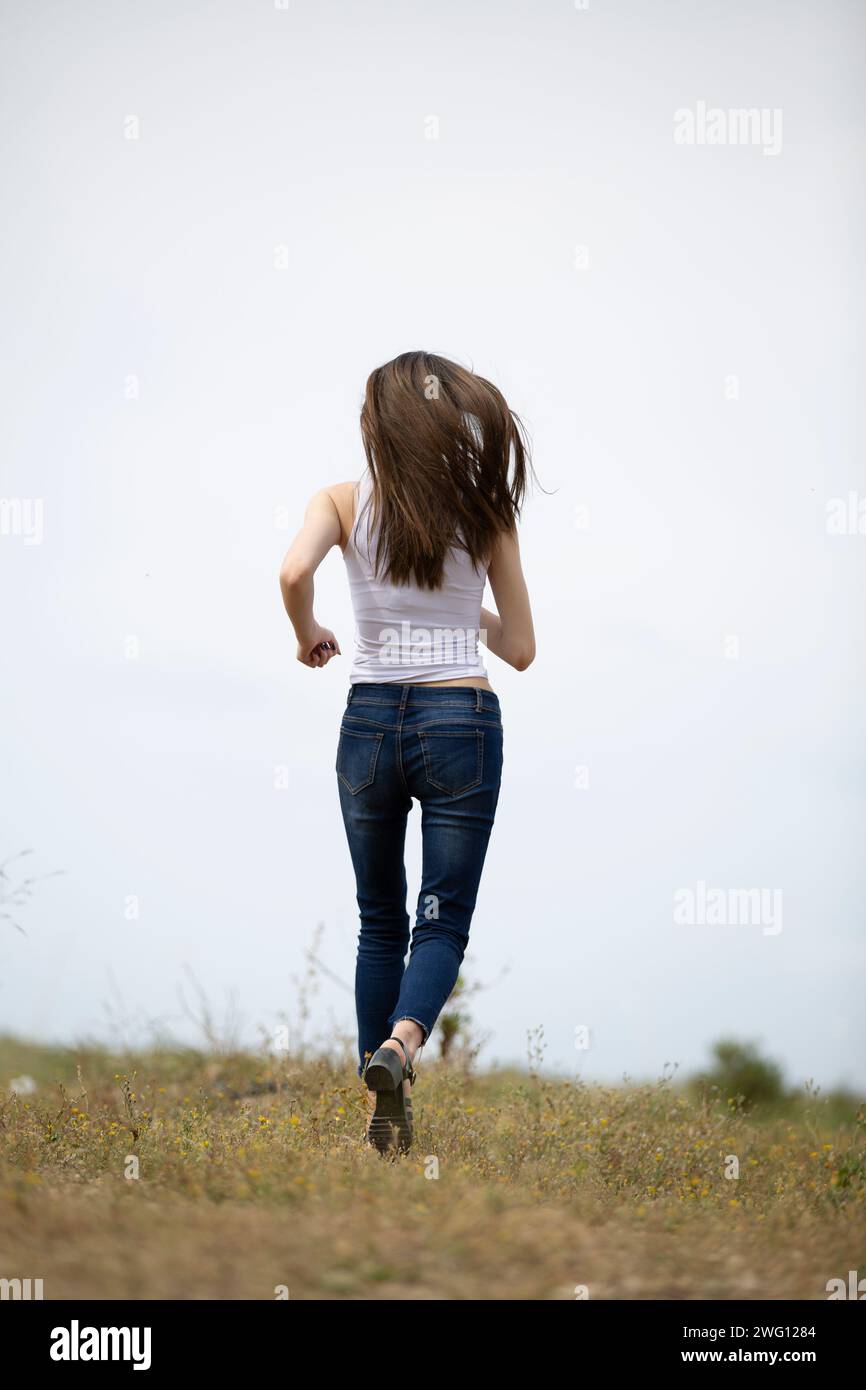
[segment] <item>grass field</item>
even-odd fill
[[[589,1298],[826,1298],[826,1281],[866,1267],[866,1123],[855,1107],[808,1096],[766,1113],[745,1111],[731,1098],[702,1099],[666,1080],[652,1086],[605,1088],[547,1078],[537,1072],[489,1072],[467,1077],[459,1068],[425,1063],[416,1094],[417,1147],[398,1161],[381,1160],[362,1140],[367,1102],[349,1062],[291,1061],[163,1049],[133,1057],[91,1048],[52,1050],[0,1038],[0,1278],[43,1278],[45,1298],[151,1298],[561,1300]],[[11,1079],[32,1077],[34,1090],[12,1094]]]

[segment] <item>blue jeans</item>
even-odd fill
[[[352,686],[341,725],[336,766],[342,811],[356,879],[360,926],[355,983],[361,1068],[401,1019],[412,1019],[422,1028],[425,1042],[454,986],[464,953],[499,793],[503,755],[503,738],[499,701],[492,692],[468,687],[438,687],[383,683]],[[404,848],[407,819],[414,797],[421,805],[423,867],[408,965],[404,961],[410,940]]]

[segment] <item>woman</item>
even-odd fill
[[[349,693],[340,733],[336,767],[343,818],[355,872],[361,924],[356,969],[360,1070],[377,1103],[367,1136],[380,1152],[411,1146],[413,1063],[455,984],[466,945],[500,786],[503,738],[499,702],[488,680],[477,641],[521,672],[535,655],[533,625],[515,532],[530,466],[520,424],[495,386],[452,362],[428,353],[411,351],[375,370],[368,380],[360,424],[368,468],[360,483],[340,483],[316,493],[281,569],[281,590],[297,639],[297,660],[317,671],[341,653],[335,634],[314,618],[314,573],[330,548],[339,544],[346,563],[357,627]],[[423,869],[408,964],[403,965],[410,940],[403,853],[407,818],[414,797],[422,807]],[[489,580],[499,613],[482,608],[485,579]]]

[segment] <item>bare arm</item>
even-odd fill
[[[499,613],[481,608],[481,627],[486,630],[486,644],[491,651],[519,671],[525,670],[534,660],[536,649],[533,623],[528,592],[523,573],[516,531],[501,534],[494,551],[489,568],[488,576]]]
[[[280,584],[283,601],[298,642],[297,658],[304,664],[314,668],[324,667],[332,656],[342,653],[333,632],[316,623],[313,609],[314,597],[314,573],[331,547],[340,543],[342,531],[337,507],[329,491],[323,490],[314,495],[306,510],[304,524],[284,557],[280,571]]]

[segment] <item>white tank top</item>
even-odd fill
[[[355,520],[344,552],[356,624],[355,648],[349,683],[410,683],[470,677],[487,677],[478,645],[478,628],[487,567],[476,570],[466,552],[454,547],[446,558],[441,589],[424,591],[414,584],[396,585],[375,577],[376,530],[370,516],[371,477],[367,471],[355,490]]]

